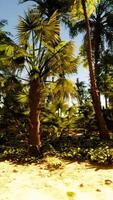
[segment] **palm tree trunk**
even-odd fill
[[[30,144],[31,146],[39,151],[41,146],[40,129],[40,98],[41,94],[40,96],[41,88],[40,79],[35,79],[35,77],[32,81],[32,77],[30,82],[29,99],[30,114],[29,118],[30,116],[30,127],[29,125],[30,129],[29,128],[30,136]]]
[[[95,56],[94,54],[95,58],[95,71],[96,79],[98,90],[100,89],[100,65],[98,65],[99,58],[100,52],[100,42],[101,40],[99,28],[101,27],[97,27],[94,35],[94,46],[95,44],[94,51]],[[100,90],[99,92],[99,99],[100,97]]]
[[[89,71],[91,87],[91,92],[93,103],[94,108],[96,116],[98,123],[100,136],[103,138],[109,137],[109,132],[106,125],[103,115],[102,111],[101,110],[101,105],[99,96],[99,92],[97,87],[96,80],[95,71],[92,60],[92,47],[91,42],[90,27],[87,13],[86,4],[86,0],[81,0],[82,5],[85,19],[86,25],[87,36],[88,44],[87,51],[87,55],[89,67]]]

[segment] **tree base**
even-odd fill
[[[32,156],[39,158],[43,158],[43,154],[41,146],[40,148],[36,146],[32,146],[32,144],[29,148],[29,155]]]

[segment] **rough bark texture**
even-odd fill
[[[40,81],[39,79],[34,79],[30,81],[29,99],[30,115],[30,131],[29,129],[30,135],[30,144],[38,149],[40,149],[41,144],[40,131],[40,97],[41,93],[40,95],[41,90]]]
[[[86,4],[86,0],[81,0],[82,5],[84,13],[85,20],[86,24],[87,37],[88,43],[87,54],[89,67],[89,71],[91,87],[91,92],[93,103],[94,108],[98,123],[99,128],[100,136],[104,138],[107,137],[109,137],[109,132],[107,128],[106,123],[104,119],[103,114],[101,110],[101,105],[99,96],[99,92],[97,87],[96,80],[95,71],[92,60],[92,49],[91,40],[90,29],[89,20],[87,14]]]

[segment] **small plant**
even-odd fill
[[[54,157],[49,157],[49,155],[46,159],[48,169],[51,170],[55,170],[62,167],[63,165],[62,161],[58,158]]]

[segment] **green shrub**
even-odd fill
[[[53,170],[63,167],[63,163],[62,162],[59,158],[55,157],[47,156],[45,160],[46,162],[47,167],[49,170]]]
[[[28,150],[24,148],[20,147],[22,148],[9,147],[8,148],[4,148],[6,149],[1,153],[0,154],[0,159],[1,161],[5,160],[9,160],[16,163],[31,163],[38,162],[38,161],[37,157],[33,156],[31,156],[28,154]]]
[[[47,156],[50,158],[51,156],[58,157],[60,156],[61,158],[76,161],[86,161],[86,160],[92,163],[101,164],[113,164],[113,141],[111,140],[102,140],[100,139],[98,134],[94,133],[94,134],[90,135],[68,136],[60,138],[58,138],[52,142],[48,141],[43,142],[42,151],[43,156]],[[7,147],[4,145],[1,146],[0,151],[0,160],[12,160],[13,162],[24,163],[28,163],[39,162],[39,158],[42,158],[42,155],[38,155],[36,156],[29,154],[28,146],[24,145],[21,143],[15,147],[15,146],[11,147]],[[53,160],[49,159],[47,163],[48,163],[48,167],[52,169],[55,169],[60,167],[61,163],[57,162],[59,161],[54,159]]]
[[[113,162],[113,149],[110,149],[109,146],[103,147],[105,146],[100,146],[102,147],[98,147],[95,149],[90,149],[90,151],[88,153],[89,160],[92,162],[95,162],[99,164],[112,164]]]
[[[57,141],[57,142],[54,146],[57,151],[60,152],[61,157],[66,159],[70,159],[75,161],[86,161],[86,160],[92,163],[103,164],[112,164],[113,162],[113,141],[111,140],[102,140],[100,139],[98,134],[96,133],[91,134],[93,135],[85,135],[65,137],[61,140]]]

